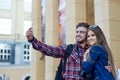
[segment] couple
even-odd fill
[[[95,25],[91,26],[87,23],[81,22],[83,23],[78,23],[78,25],[76,27],[76,42],[75,44],[71,44],[73,45],[73,49],[69,57],[67,58],[65,71],[62,76],[63,76],[64,80],[87,80],[80,75],[80,71],[81,69],[84,70],[85,74],[88,74],[92,72],[93,74],[94,79],[91,80],[115,80],[116,78],[115,70],[114,65],[114,64],[111,51],[108,45],[105,37],[100,27]],[[50,56],[57,58],[63,58],[68,45],[65,44],[61,46],[51,46],[41,42],[42,41],[38,41],[34,36],[32,28],[31,28],[27,30],[26,35],[27,38],[30,43],[32,44],[33,48],[41,52],[45,55]],[[111,64],[110,65],[110,66],[107,65]]]

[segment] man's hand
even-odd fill
[[[34,29],[30,28],[26,31],[26,37],[28,40],[32,40],[33,38],[33,30]]]
[[[111,72],[111,70],[110,66],[105,66],[106,69],[110,72]]]

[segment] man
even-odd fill
[[[78,25],[76,27],[76,42],[75,44],[71,44],[73,45],[73,49],[71,53],[67,59],[66,64],[65,72],[63,74],[63,78],[66,80],[84,80],[80,75],[80,71],[83,60],[83,57],[84,53],[88,48],[87,43],[86,45],[86,41],[87,29],[89,28],[89,24],[87,23],[81,22],[83,23],[78,23]],[[39,41],[34,37],[32,28],[31,27],[28,31],[27,29],[26,36],[27,38],[30,43],[32,44],[33,48],[41,52],[45,55],[50,56],[57,58],[63,58],[68,45],[65,44],[61,46],[54,46],[54,47],[41,42],[42,41]]]

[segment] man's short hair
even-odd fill
[[[87,29],[91,26],[87,23],[83,22],[79,23],[78,22],[78,26],[77,24],[76,29],[79,27],[85,27]]]

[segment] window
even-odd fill
[[[28,30],[32,25],[32,21],[26,21],[28,20],[24,21],[24,36],[26,32],[26,30]]]
[[[0,0],[0,9],[5,9],[10,10],[11,9],[12,1],[13,0]]]
[[[4,75],[0,75],[0,80],[4,80]]]
[[[11,34],[12,22],[12,20],[11,19],[1,18],[0,19],[0,34]]]
[[[31,59],[30,49],[30,45],[26,44],[24,46],[24,57],[23,55],[24,61],[30,61]]]
[[[27,76],[27,78],[26,76],[24,80],[30,80],[30,76]]]
[[[5,61],[9,61],[10,59],[10,49],[9,45],[5,44],[0,44],[0,60]],[[6,47],[5,48],[5,46],[6,46]]]
[[[32,0],[24,0],[24,11],[27,12],[32,12]]]

